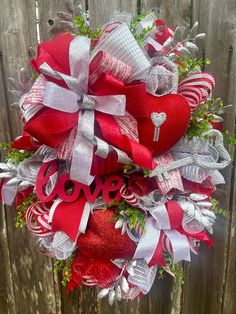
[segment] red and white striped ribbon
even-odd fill
[[[89,67],[90,72],[89,77],[89,84],[91,85],[95,83],[96,81],[101,75],[103,73],[111,74],[113,77],[123,82],[127,82],[130,77],[131,77],[132,73],[132,68],[127,64],[112,56],[108,53],[106,53],[103,51],[99,51],[92,60]]]
[[[21,107],[22,114],[26,122],[31,119],[34,115],[44,107],[43,104],[43,97],[46,86],[47,81],[45,77],[41,74],[37,79],[29,92],[20,104],[20,109]]]
[[[178,89],[178,93],[186,98],[192,110],[194,110],[201,102],[206,101],[208,96],[212,93],[212,91],[215,86],[215,81],[214,77],[210,74],[205,72],[197,72],[191,74],[182,81],[179,84]]]
[[[50,209],[46,207],[44,202],[40,201],[32,205],[27,209],[25,219],[26,217],[26,223],[28,228],[35,236],[44,237],[48,236],[53,234],[51,225],[48,224],[48,216]]]
[[[120,193],[122,197],[126,202],[132,206],[134,206],[134,207],[139,205],[139,200],[137,196],[129,189],[124,185],[123,185],[120,190]]]

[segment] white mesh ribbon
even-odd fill
[[[187,157],[192,154],[195,149],[196,152],[196,146],[198,147],[197,151],[199,160],[204,166],[204,163],[212,163],[216,162],[219,158],[219,153],[217,149],[213,146],[209,140],[204,139],[201,141],[201,145],[199,145],[199,140],[194,138],[190,140],[186,137],[180,140],[171,150],[172,157],[175,161],[183,159]],[[210,175],[212,174],[212,178],[216,180],[214,181],[218,184],[222,181],[222,177],[218,170],[214,170],[210,171],[207,169],[194,164],[185,165],[180,168],[179,169],[182,177],[194,182],[201,183]]]
[[[60,231],[58,231],[52,235],[45,237],[41,238],[40,241],[42,245],[46,248],[50,256],[59,260],[64,260],[68,258],[76,248],[76,243],[71,240],[64,232]]]
[[[9,185],[8,182],[10,181],[9,179],[5,179],[3,185],[1,189],[1,197],[4,204],[8,205],[12,205],[16,196],[18,188],[18,182]]]
[[[172,94],[177,92],[178,86],[178,70],[177,65],[175,65],[171,60],[161,57],[163,58],[156,58],[152,59],[152,64],[153,64],[148,75],[146,79],[147,89],[147,91],[151,94],[155,96],[161,96],[167,94]]]
[[[26,122],[31,119],[34,115],[44,107],[43,104],[43,97],[47,81],[45,77],[41,74],[37,79],[29,92],[20,99],[19,104],[22,114]]]
[[[145,72],[146,73],[150,66],[150,63],[138,45],[135,39],[130,31],[128,26],[126,24],[122,24],[117,27],[108,35],[100,42],[97,45],[93,51],[91,58],[93,58],[99,51],[103,51],[120,60],[124,63],[132,67],[132,76],[129,81],[142,78]]]
[[[22,181],[27,181],[31,184],[29,185],[35,186],[36,182],[36,178],[39,170],[42,164],[42,160],[39,155],[34,155],[34,156],[23,161],[19,166],[17,172],[17,177]]]

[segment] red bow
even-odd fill
[[[52,109],[45,108],[37,114],[24,125],[24,130],[41,142],[51,147],[58,147],[62,142],[66,140],[71,130],[77,125],[78,119],[78,113],[66,113]],[[122,134],[118,125],[114,118],[110,116],[96,112],[96,134],[101,134],[104,140],[127,153],[132,158],[133,162],[141,167],[148,169],[153,169],[156,165],[152,160],[151,153],[147,148],[132,140],[127,136]],[[46,62],[52,68],[66,74],[70,74],[69,65],[69,45],[74,36],[67,34],[61,34],[51,41],[40,44],[38,50],[38,57],[31,62],[32,65],[36,71],[40,72],[39,68],[42,63]],[[120,94],[120,90],[127,98],[127,111],[131,108],[137,108],[136,116],[144,114],[138,112],[141,108],[145,108],[145,101],[146,89],[144,83],[125,86],[123,83],[113,78],[112,76],[104,74],[100,79],[97,86],[92,86],[92,92],[96,95],[111,95]],[[56,81],[57,84],[65,86],[63,82],[51,78],[47,78],[52,81]],[[132,114],[134,109],[129,110]],[[141,101],[140,105],[136,104]]]

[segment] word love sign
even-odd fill
[[[65,173],[59,176],[55,185],[50,193],[46,194],[46,190],[47,185],[51,182],[50,179],[58,170],[58,163],[55,159],[42,165],[38,173],[36,181],[36,193],[38,198],[42,201],[47,202],[51,201],[57,197],[66,202],[72,202],[78,199],[81,195],[83,193],[89,203],[94,203],[98,196],[102,195],[103,199],[105,203],[109,203],[114,200],[118,201],[121,199],[120,190],[123,182],[120,176],[114,175],[106,177],[107,178],[96,177],[92,185],[91,186],[87,186],[81,183],[71,180],[68,173]]]

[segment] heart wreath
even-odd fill
[[[222,119],[217,115],[216,104],[210,97],[215,83],[211,74],[201,71],[199,60],[193,57],[197,49],[196,41],[205,35],[197,33],[197,23],[187,32],[178,27],[174,31],[152,13],[139,19],[133,26],[130,14],[115,12],[108,23],[94,33],[89,27],[84,14],[78,15],[73,26],[70,20],[62,21],[72,33],[61,33],[51,40],[38,45],[38,56],[30,63],[38,75],[36,79],[28,79],[23,69],[20,84],[10,78],[11,91],[19,96],[18,105],[24,125],[22,135],[11,143],[5,163],[0,164],[1,199],[3,203],[10,205],[14,203],[17,213],[17,226],[25,225],[37,239],[39,251],[57,260],[57,267],[65,266],[64,282],[68,283],[68,291],[82,285],[101,287],[98,298],[107,296],[110,304],[116,300],[131,299],[149,292],[158,271],[163,269],[174,275],[172,266],[183,261],[190,262],[191,252],[196,255],[201,241],[210,247],[215,219],[213,194],[216,185],[225,182],[219,171],[230,164],[230,157],[223,144]]]

